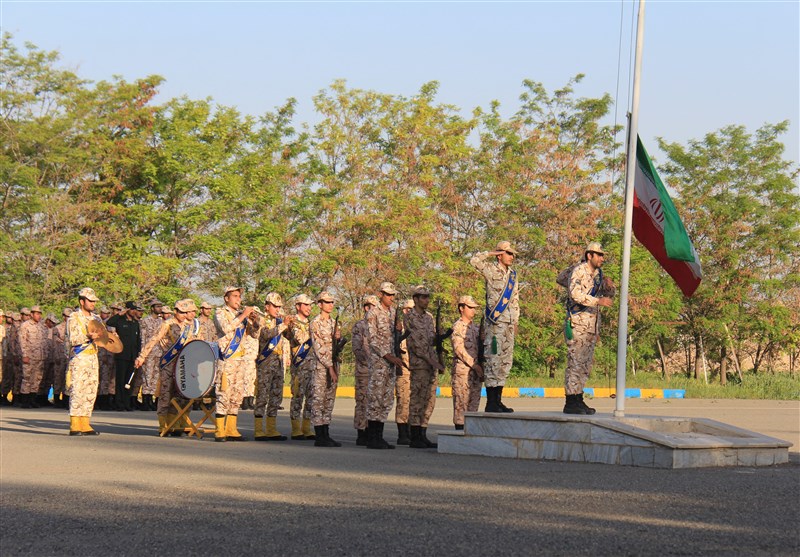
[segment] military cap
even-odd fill
[[[459,297],[458,301],[458,305],[465,305],[471,308],[475,308],[479,307],[472,296],[468,295],[464,295]]]
[[[509,252],[515,255],[519,254],[509,241],[499,241],[495,249],[497,251],[504,251]]]
[[[379,291],[388,294],[393,295],[397,295],[398,291],[392,283],[387,281],[388,282],[382,282],[379,288]]]
[[[430,292],[427,287],[423,285],[418,285],[420,286],[415,287],[412,292],[412,297],[421,296],[430,296]]]
[[[158,299],[156,298],[152,298],[154,299],[151,299],[148,305],[152,308],[152,307],[157,306],[164,306],[165,304]]]
[[[295,304],[307,304],[309,305],[313,304],[313,301],[310,297],[305,294],[299,294],[295,299]]]
[[[362,305],[368,305],[377,306],[379,303],[377,296],[373,295],[366,295],[363,300]]]
[[[415,306],[413,299],[407,299],[402,305],[402,309],[413,309]]]
[[[109,306],[108,307],[113,310],[121,311],[121,310],[125,309],[125,305],[123,303],[119,302],[115,302]]]
[[[592,242],[587,245],[587,246],[585,250],[585,253],[592,252],[597,253],[602,255],[606,255],[600,243],[598,242]]]
[[[39,312],[37,313],[42,313],[41,307],[39,305],[35,305],[30,308],[30,313]]]
[[[230,286],[226,286],[224,292],[224,296],[226,296],[231,292],[236,291],[243,292],[243,288],[242,287]]]
[[[54,324],[59,324],[60,320],[52,313],[48,313],[45,320],[50,321]]]
[[[73,309],[69,307],[66,307],[62,312],[62,316],[64,317],[68,317],[73,313]]]
[[[328,302],[333,303],[335,302],[335,298],[327,291],[322,291],[318,296],[316,301],[319,302]]]
[[[96,302],[100,300],[93,289],[89,287],[85,287],[80,290],[78,294],[79,298],[84,298],[90,301]]]
[[[21,314],[18,312],[14,312],[9,315],[11,316],[13,321],[21,321]]]
[[[111,313],[111,311],[108,307],[104,306],[98,311],[102,314],[107,313]]]
[[[31,313],[31,312],[30,308],[26,307],[22,307],[24,308],[21,308],[19,313],[22,315],[30,315]]]
[[[265,304],[268,303],[276,307],[282,307],[283,301],[280,295],[276,292],[271,292],[267,294],[265,300]]]
[[[205,301],[203,301],[200,306],[200,309],[213,309],[213,306],[207,302]]]
[[[125,304],[125,309],[142,311],[143,309],[137,302],[133,301],[127,301]]]
[[[195,302],[190,298],[188,299],[183,299],[175,303],[175,310],[183,313],[187,313],[193,311],[198,311]]]

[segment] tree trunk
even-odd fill
[[[667,368],[665,355],[663,351],[663,347],[660,339],[657,339],[657,346],[659,351],[662,374],[662,378],[668,379],[669,377]]]
[[[694,368],[694,380],[700,380],[702,371],[702,360],[700,352],[700,339],[699,335],[695,335],[694,340],[695,353]]]
[[[720,351],[720,384],[724,386],[727,384],[727,347],[723,344]]]

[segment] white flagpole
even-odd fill
[[[614,417],[624,417],[628,323],[628,296],[634,191],[634,184],[636,160],[636,150],[638,134],[638,114],[645,11],[645,0],[639,0],[639,10],[638,14],[632,101],[629,123],[626,165],[626,180],[622,264],[620,286],[620,295],[616,377],[616,407],[614,413]]]

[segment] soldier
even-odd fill
[[[68,354],[65,348],[66,329],[67,321],[73,310],[70,308],[65,308],[62,312],[63,321],[57,324],[52,331],[52,347],[54,372],[53,381],[54,403],[58,408],[68,408],[69,403],[65,384],[68,360]]]
[[[245,335],[242,341],[244,346],[245,354],[244,359],[243,386],[244,384],[243,399],[240,410],[250,410],[254,409],[254,398],[256,389],[257,377],[256,360],[258,356],[259,341],[257,336],[253,337],[249,335]]]
[[[413,292],[414,309],[404,316],[404,324],[408,337],[407,341],[411,382],[409,422],[411,427],[410,448],[434,448],[439,445],[428,440],[426,433],[429,420],[435,405],[435,396],[437,385],[437,374],[444,371],[435,351],[435,325],[433,317],[427,310],[430,300],[430,292],[425,286],[418,286]]]
[[[587,406],[583,399],[583,391],[591,370],[595,346],[599,337],[600,323],[600,308],[612,306],[615,289],[610,279],[603,276],[602,269],[605,258],[604,250],[599,242],[591,242],[586,248],[582,262],[573,268],[561,273],[568,274],[567,285],[567,317],[571,325],[572,333],[571,340],[567,330],[567,366],[565,374],[565,386],[566,400],[563,412],[567,414],[594,414],[596,410]]]
[[[364,317],[353,326],[352,333],[352,347],[355,363],[355,399],[354,426],[357,431],[357,438],[356,445],[361,446],[366,446],[367,442],[366,430],[367,426],[366,408],[367,394],[367,387],[369,379],[369,328],[366,317],[370,310],[379,304],[377,296],[369,295],[364,298],[363,303]]]
[[[281,296],[275,292],[271,292],[266,296],[265,307],[265,315],[259,333],[259,349],[257,359],[257,380],[258,384],[254,412],[255,441],[285,441],[287,437],[280,434],[276,426],[277,414],[283,399],[284,377],[284,355],[289,349],[289,342],[284,335],[292,325],[293,320],[291,316],[284,319],[281,312],[283,304]]]
[[[469,262],[485,277],[486,301],[485,315],[486,319],[486,332],[484,341],[486,358],[484,374],[487,396],[485,412],[514,412],[511,408],[505,406],[502,401],[502,391],[512,366],[514,342],[520,312],[518,279],[516,271],[510,267],[518,253],[508,241],[500,241],[494,251],[476,253]],[[496,261],[492,263],[485,261],[490,257],[495,257]]]
[[[211,316],[213,310],[213,306],[207,302],[203,301],[200,306],[200,313],[199,318],[201,326],[201,333],[200,338],[206,342],[213,343],[217,341],[216,327]]]
[[[93,289],[86,287],[78,293],[79,308],[70,315],[67,323],[65,345],[69,353],[69,361],[66,381],[67,391],[69,396],[70,436],[100,435],[91,428],[90,421],[98,389],[99,377],[99,365],[97,355],[97,348],[94,341],[101,333],[87,330],[90,320],[100,320],[94,312],[95,306],[99,300]]]
[[[26,397],[19,397],[23,378],[23,369],[22,354],[20,342],[20,333],[22,325],[31,319],[31,313],[29,307],[23,307],[17,315],[15,322],[14,348],[15,352],[15,368],[13,388],[13,394],[16,398],[15,405],[20,406],[27,400]]]
[[[247,307],[239,313],[243,289],[239,287],[226,287],[224,294],[225,305],[215,311],[215,322],[220,340],[220,348],[222,359],[218,367],[216,380],[215,441],[246,441],[237,428],[238,414],[244,394],[244,361],[245,351],[242,341],[245,335],[256,336],[258,327],[247,318],[253,313],[254,307]]]
[[[30,319],[22,324],[19,330],[19,341],[22,357],[22,379],[20,391],[20,396],[22,400],[21,408],[40,408],[40,402],[36,398],[44,375],[46,362],[49,352],[48,340],[49,336],[49,331],[42,321],[42,311],[38,305],[34,305],[30,310]]]
[[[292,440],[315,440],[315,436],[311,429],[311,406],[310,397],[312,396],[310,379],[314,362],[308,358],[311,351],[311,343],[308,318],[310,317],[312,300],[309,296],[302,294],[295,298],[296,315],[291,328],[287,331],[286,336],[290,340],[292,348],[292,360],[290,369],[292,398],[290,405],[290,417],[292,429],[291,436]]]
[[[334,297],[327,291],[323,291],[318,295],[317,302],[321,312],[310,324],[311,345],[312,349],[308,358],[312,367],[310,382],[312,391],[311,402],[311,421],[315,431],[315,446],[322,447],[341,447],[341,444],[330,437],[329,429],[338,383],[338,364],[334,361],[333,344],[339,342],[341,335],[331,316],[335,301]]]
[[[110,306],[109,317],[118,315],[122,315],[126,312],[124,304],[120,302],[116,302]]]
[[[21,354],[19,350],[19,337],[18,333],[21,322],[21,314],[17,312],[13,312],[6,316],[6,351],[4,357],[5,370],[2,385],[3,398],[7,401],[7,396],[10,392],[14,398],[13,404],[18,406],[22,403],[19,399],[19,390],[16,386],[17,382],[16,380],[17,376],[21,375]]]
[[[403,361],[394,355],[393,344],[396,309],[392,306],[397,291],[391,282],[383,282],[380,287],[379,304],[366,315],[369,328],[370,362],[370,378],[368,383],[367,398],[368,438],[367,449],[394,449],[394,445],[389,444],[383,437],[384,426],[392,406],[395,380],[395,370],[397,366],[403,366]]]
[[[6,334],[7,322],[5,312],[0,308],[0,385],[1,387],[3,382],[3,362],[6,356],[5,355],[7,351],[6,344],[7,346]],[[8,404],[5,393],[0,386],[0,406]]]
[[[162,354],[160,361],[160,383],[157,410],[159,425],[159,433],[163,433],[169,424],[175,420],[178,412],[171,406],[171,400],[177,395],[174,381],[175,369],[178,354],[188,342],[198,337],[200,328],[199,322],[195,317],[197,309],[193,299],[184,299],[176,302],[174,317],[162,323],[158,331],[141,350],[135,360],[134,367],[140,368],[156,345],[160,345]],[[179,422],[172,425],[170,429],[170,435],[180,437],[183,433],[183,424]]]
[[[107,326],[114,328],[122,344],[122,351],[113,355],[115,370],[115,376],[116,410],[133,411],[138,405],[138,393],[142,382],[142,371],[136,373],[135,361],[141,350],[142,340],[140,321],[143,310],[135,301],[126,301],[124,313],[111,317],[107,322]],[[126,383],[130,388],[125,388]],[[146,397],[143,396],[143,404]]]
[[[98,395],[96,399],[95,410],[116,410],[121,411],[125,409],[124,406],[118,406],[114,404],[114,399],[116,391],[115,379],[116,371],[114,354],[102,347],[98,347],[99,379]],[[100,310],[100,318],[106,324],[112,315],[117,316],[116,310],[113,311],[103,306]]]
[[[43,379],[39,386],[38,393],[39,404],[46,407],[51,405],[48,395],[53,386],[54,374],[54,354],[53,350],[52,337],[55,327],[61,321],[52,313],[48,313],[44,320],[47,331],[45,342],[46,357],[45,368]],[[54,390],[54,400],[52,404],[55,405],[56,397]]]
[[[162,353],[160,345],[156,344],[144,362],[138,374],[142,392],[142,402],[143,410],[157,410],[157,394],[160,378],[160,360]],[[154,297],[149,303],[151,314],[143,318],[139,322],[141,345],[145,345],[156,335],[164,321],[162,314],[164,310],[164,303]]]
[[[481,384],[483,380],[483,369],[479,360],[479,346],[482,341],[479,332],[479,328],[473,321],[478,305],[471,296],[461,296],[458,301],[458,309],[461,317],[454,323],[451,341],[454,355],[451,376],[453,407],[453,421],[456,430],[464,430],[464,414],[467,411],[473,412],[478,411],[481,393]]]
[[[404,365],[401,369],[401,375],[395,376],[395,419],[398,430],[398,434],[397,445],[409,445],[411,441],[409,425],[409,416],[411,392],[411,372],[409,366],[409,353],[407,345],[407,339],[401,340],[401,355]],[[402,305],[402,311],[404,317],[414,308],[414,300],[408,299]]]

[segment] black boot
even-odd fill
[[[409,424],[407,423],[403,424],[397,423],[398,434],[397,445],[406,445],[406,446],[410,444],[409,429]]]
[[[325,436],[325,425],[319,426],[314,426],[315,433],[315,437],[314,446],[319,447],[331,447],[335,445],[330,444]]]
[[[11,406],[11,402],[9,401],[7,397],[7,393],[0,393],[0,406]]]
[[[425,443],[427,448],[437,448],[439,443],[435,443],[431,441],[427,438],[427,427],[421,427],[421,438],[424,443]]]
[[[68,410],[70,406],[69,405],[69,396],[65,394],[65,395],[62,396],[62,402],[63,408]]]
[[[28,401],[30,405],[30,407],[35,409],[40,408],[40,405],[37,398],[37,394],[35,393],[30,393],[26,396],[28,396]]]
[[[378,440],[379,431],[378,430],[378,425],[376,425],[380,422],[370,420],[366,431],[367,435],[367,445],[366,445],[368,449],[382,449]]]
[[[328,442],[331,443],[331,446],[336,447],[341,447],[342,445],[341,443],[336,441],[331,438],[329,428],[329,424],[325,424],[327,425],[324,425],[324,434]]]
[[[514,411],[513,409],[506,406],[502,403],[502,396],[503,386],[498,386],[500,387],[496,387],[496,393],[497,403],[502,413],[513,413]]]
[[[573,414],[584,415],[587,413],[580,404],[578,400],[578,395],[566,395],[566,402],[562,413],[569,414]]]
[[[458,431],[464,430],[464,425],[462,424],[455,424],[455,430],[460,430]]]
[[[583,393],[581,393],[577,395],[578,402],[583,409],[584,409],[586,414],[588,415],[592,415],[596,413],[596,409],[592,408],[585,404],[584,400]]]
[[[20,401],[20,408],[29,409],[33,408],[32,402],[29,394],[25,394],[19,393],[18,397]]]
[[[394,449],[395,445],[390,444],[385,440],[384,435],[385,422],[378,422],[379,440],[383,446],[382,448],[387,449]]]
[[[356,446],[367,446],[368,440],[367,429],[357,429],[357,435]]]
[[[427,445],[422,438],[421,426],[411,426],[410,429],[411,438],[410,443],[410,448],[428,448]]]
[[[487,396],[487,400],[484,412],[489,413],[498,413],[502,412],[502,410],[498,403],[498,398],[499,394],[498,391],[499,387],[486,387]]]

